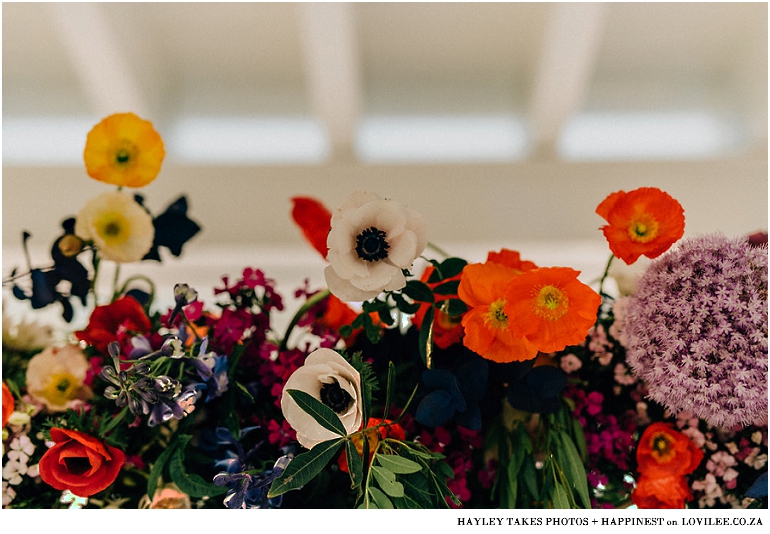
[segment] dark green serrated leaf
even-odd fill
[[[294,489],[301,488],[311,480],[322,470],[343,444],[344,437],[323,442],[316,445],[310,450],[295,457],[280,477],[274,481],[268,493],[269,498],[275,497]]]
[[[432,291],[426,283],[416,280],[409,280],[402,290],[402,293],[407,296],[416,301],[430,303],[434,302],[434,296]]]
[[[385,454],[379,454],[375,457],[377,463],[384,468],[396,474],[406,474],[418,472],[422,469],[422,466],[416,462],[397,455]]]
[[[287,392],[295,401],[300,408],[308,414],[312,416],[315,421],[324,428],[332,432],[341,436],[345,436],[347,431],[339,417],[333,410],[311,395],[300,390],[289,389]]]

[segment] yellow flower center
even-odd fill
[[[652,435],[650,439],[651,440],[652,456],[658,463],[666,463],[672,460],[676,455],[675,450],[671,447],[673,440],[665,432],[657,432]]]
[[[503,299],[499,299],[489,305],[489,310],[484,320],[485,324],[489,325],[493,328],[503,330],[508,328],[508,317],[503,308],[507,302]]]
[[[566,294],[557,287],[552,285],[546,285],[541,288],[537,294],[534,300],[533,310],[536,315],[544,319],[554,321],[559,319],[567,313],[569,306],[569,300]]]
[[[71,373],[62,372],[51,376],[47,385],[41,393],[41,396],[47,400],[53,405],[59,406],[77,397],[80,385],[77,379]]]
[[[640,214],[633,218],[627,229],[629,235],[632,241],[642,243],[646,243],[656,238],[659,232],[659,226],[657,221],[649,214]]]
[[[130,224],[124,215],[118,212],[106,212],[94,221],[94,225],[97,233],[104,241],[109,246],[113,246],[118,245],[124,242],[128,239],[130,232]]]

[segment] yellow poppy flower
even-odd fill
[[[132,113],[121,113],[107,116],[88,133],[84,153],[84,159],[88,175],[97,180],[110,184],[135,188],[142,187],[152,182],[160,171],[165,154],[165,150],[162,138],[155,130],[151,122],[142,119]]]

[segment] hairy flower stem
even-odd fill
[[[293,329],[307,312],[307,311],[320,302],[329,297],[330,293],[329,289],[327,289],[320,291],[309,298],[299,309],[292,318],[291,322],[289,324],[278,349],[279,352],[285,351],[288,347],[288,340]]]

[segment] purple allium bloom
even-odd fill
[[[767,291],[768,250],[766,246],[752,248],[746,239],[730,239],[718,233],[682,241],[680,246],[654,261],[638,282],[638,291],[629,306],[627,320],[627,361],[636,375],[647,383],[650,397],[675,413],[686,411],[714,426],[748,425],[767,417],[768,322]]]

